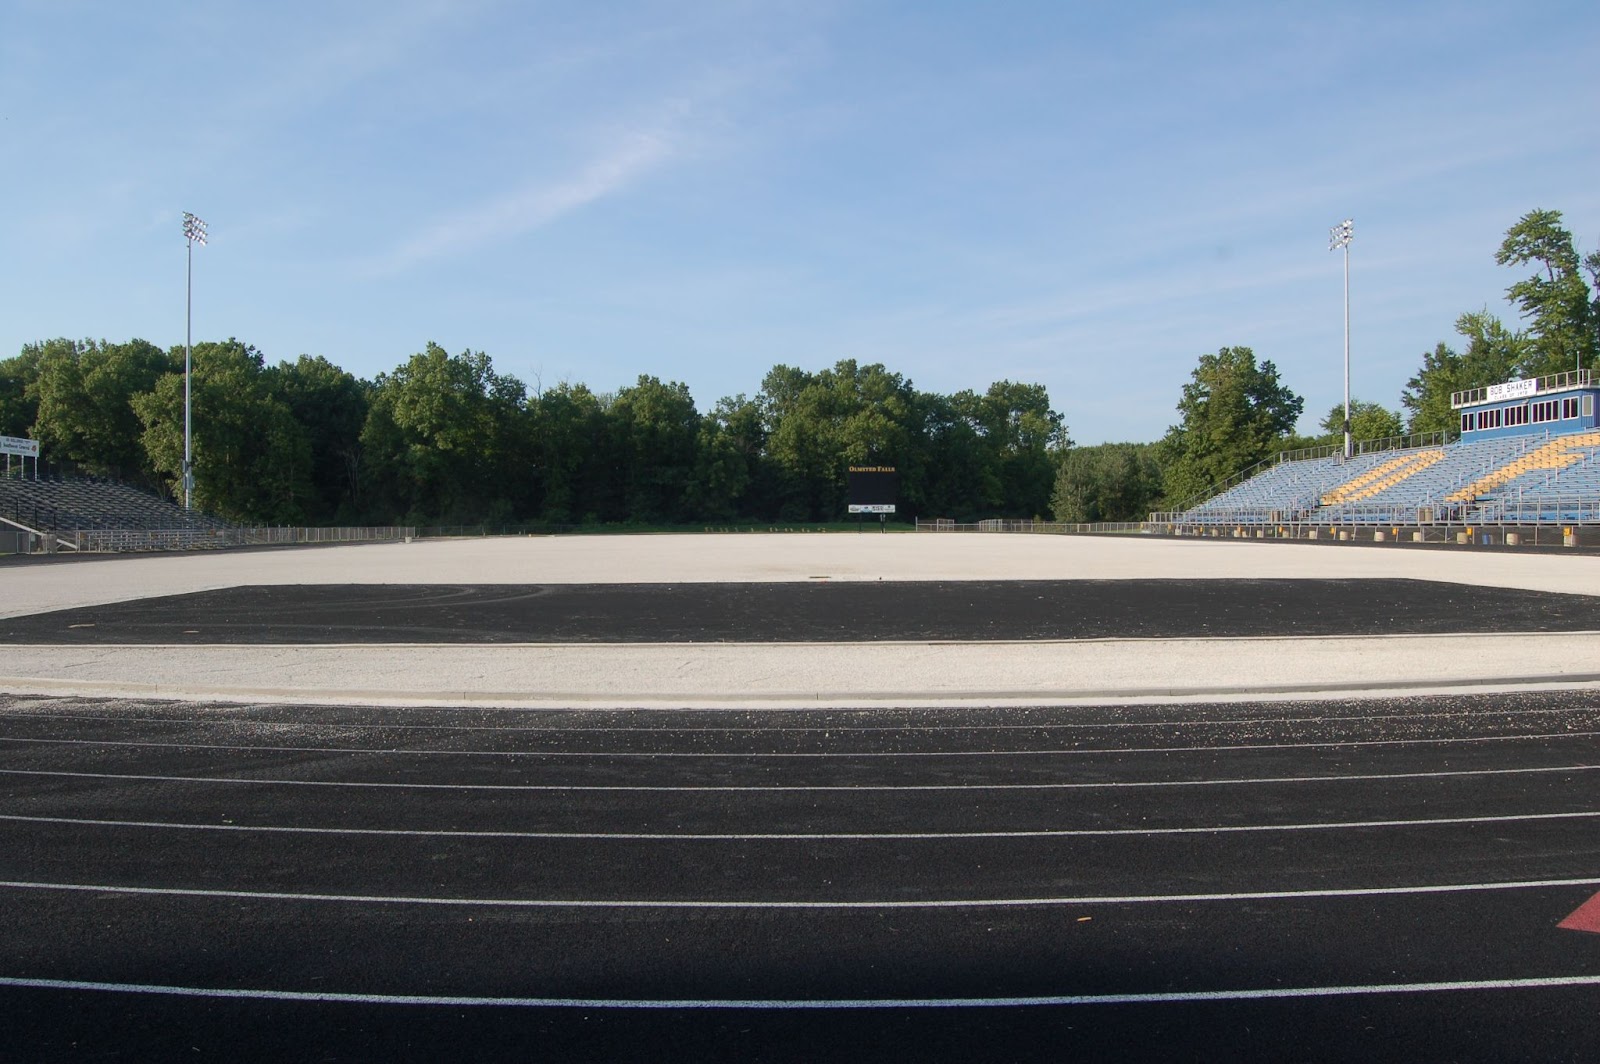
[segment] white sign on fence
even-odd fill
[[[29,439],[6,436],[0,436],[0,454],[11,455],[19,455],[37,459],[39,455],[39,441]]]
[[[1521,398],[1537,394],[1537,379],[1530,378],[1488,386],[1486,390],[1486,401],[1494,401]]]
[[[850,504],[847,511],[852,514],[866,513],[887,514],[892,514],[897,512],[895,504]]]

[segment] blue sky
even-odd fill
[[[1352,391],[1396,408],[1402,385],[1462,312],[1487,306],[1513,318],[1502,294],[1519,275],[1492,262],[1504,229],[1531,208],[1560,209],[1585,252],[1600,244],[1600,8],[1591,3],[1286,4],[770,2],[550,3],[481,0],[237,3],[6,1],[0,5],[0,358],[47,336],[183,342],[184,209],[207,219],[213,239],[195,254],[195,338],[240,337],[276,360],[317,353],[369,379],[435,340],[452,351],[480,349],[532,387],[568,380],[611,391],[645,373],[688,383],[702,411],[726,394],[753,393],[776,362],[817,370],[841,358],[884,363],[927,390],[951,392],[1005,378],[1044,383],[1078,443],[1158,438],[1199,355],[1229,344],[1249,345],[1306,398],[1306,428],[1342,397],[1342,273],[1326,231],[1352,216]]]

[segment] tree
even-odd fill
[[[611,484],[612,470],[607,403],[585,386],[563,382],[556,387],[542,392],[528,404],[539,517],[552,524],[565,524],[592,517],[596,521],[614,493]]]
[[[146,341],[136,339],[124,344],[58,339],[38,346],[37,375],[31,387],[37,406],[34,431],[53,459],[74,463],[84,472],[153,483],[157,476],[141,444],[142,425],[133,407],[134,397],[151,391],[162,377],[176,368],[171,356]]]
[[[933,515],[967,521],[993,516],[1006,506],[1006,488],[1002,481],[998,452],[988,444],[982,422],[982,398],[969,389],[947,396],[929,392],[920,396],[925,459],[921,489],[923,510]]]
[[[1052,493],[1052,511],[1056,520],[1071,523],[1111,522],[1144,520],[1156,506],[1162,494],[1163,480],[1158,444],[1112,443],[1086,447],[1071,447],[1060,452]]]
[[[1385,439],[1404,435],[1404,427],[1401,415],[1377,403],[1352,399],[1350,407],[1351,436],[1353,441],[1363,441]],[[1322,441],[1328,443],[1342,443],[1345,406],[1341,402],[1333,407],[1319,425],[1325,434]]]
[[[1183,420],[1169,429],[1162,442],[1166,492],[1171,504],[1178,505],[1203,492],[1214,490],[1229,478],[1269,456],[1287,433],[1291,432],[1303,409],[1303,400],[1280,382],[1275,365],[1270,360],[1257,365],[1253,351],[1247,347],[1224,347],[1215,354],[1202,356],[1177,406]]]
[[[870,462],[900,465],[903,495],[917,491],[917,469],[906,462],[914,458],[912,445],[917,412],[916,393],[910,382],[879,364],[860,366],[853,360],[843,360],[815,375],[780,365],[767,374],[759,401],[766,419],[767,455],[777,471],[778,517],[794,520],[834,519],[845,511],[845,476],[848,465]]]
[[[1530,343],[1523,333],[1509,330],[1486,308],[1481,311],[1461,315],[1456,322],[1456,332],[1466,340],[1466,351],[1462,355],[1442,342],[1425,355],[1422,367],[1407,383],[1401,397],[1402,403],[1409,413],[1409,432],[1416,433],[1455,431],[1460,417],[1450,402],[1452,393],[1503,382],[1517,377],[1530,358]]]
[[[18,356],[0,361],[0,435],[31,437],[37,417],[38,402],[34,386],[38,376],[44,345],[26,344]],[[71,343],[71,341],[61,340],[48,343]]]
[[[688,490],[686,504],[691,515],[702,520],[729,520],[759,504],[759,500],[751,498],[751,490],[762,478],[765,437],[757,404],[740,394],[720,400],[712,412],[701,419],[696,451],[696,466]]]
[[[626,519],[645,522],[680,521],[690,516],[686,504],[690,484],[695,472],[701,420],[687,386],[677,382],[665,384],[653,376],[640,376],[636,384],[617,393],[610,409],[615,438]]]
[[[311,448],[306,432],[274,390],[261,353],[233,338],[224,343],[201,343],[192,348],[192,427],[196,507],[243,523],[302,524],[314,495],[311,480]],[[140,439],[154,470],[166,475],[169,491],[181,496],[181,475],[184,452],[184,376],[176,369],[161,378],[153,390],[133,397],[133,407],[144,427]],[[170,354],[175,366],[181,366],[181,347]]]
[[[1598,365],[1600,353],[1600,315],[1597,311],[1596,298],[1582,274],[1586,265],[1592,275],[1600,272],[1600,255],[1594,254],[1581,263],[1570,232],[1563,227],[1560,211],[1534,210],[1524,215],[1508,231],[1495,257],[1500,266],[1520,266],[1535,262],[1541,270],[1507,288],[1508,298],[1519,307],[1531,341],[1525,362],[1518,367],[1523,376],[1535,377]]]
[[[526,387],[514,377],[496,374],[489,356],[468,350],[455,357],[433,342],[404,365],[376,379],[361,443],[383,506],[410,523],[431,520],[452,524],[494,517],[509,519],[528,494],[528,425],[523,407]]]
[[[1057,452],[1070,446],[1062,414],[1051,410],[1045,386],[1007,381],[993,382],[978,404],[977,416],[986,448],[991,452],[1002,493],[1001,516],[1031,517],[1044,514],[1050,507]]]
[[[371,385],[354,377],[325,358],[301,355],[295,363],[283,362],[269,372],[270,387],[306,432],[311,450],[310,478],[315,492],[308,502],[309,516],[318,521],[359,519],[362,479],[362,434],[370,404]]]

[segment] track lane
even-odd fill
[[[873,1000],[1225,992],[1295,987],[1600,976],[1600,956],[1583,937],[1554,927],[1593,888],[1566,886],[1463,893],[1140,904],[1080,902],[1058,910],[693,911],[418,908],[260,899],[95,896],[92,906],[66,892],[6,890],[3,896],[23,932],[0,945],[0,973],[12,978],[73,979],[92,969],[101,981],[315,992],[545,997],[568,1000]],[[374,943],[405,964],[373,964]]]
[[[1273,832],[948,839],[768,839],[514,838],[277,834],[0,821],[0,880],[138,887],[452,899],[765,904],[807,902],[863,904],[1035,898],[1382,888],[1409,885],[1568,879],[1591,875],[1600,863],[1600,832],[1591,818]]]
[[[248,786],[0,774],[0,819],[11,815],[222,826],[271,829],[679,835],[867,834],[1196,830],[1233,830],[1332,823],[1600,814],[1600,763],[1589,765],[1408,778],[1386,775],[1293,781],[1237,778],[1224,782],[1191,781],[1178,795],[1164,780],[1064,783],[1050,790],[971,787],[964,791],[881,790],[869,793],[847,790],[648,791],[489,790],[346,788],[336,797],[323,788],[264,783]]]

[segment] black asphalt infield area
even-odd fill
[[[249,586],[57,611],[0,621],[0,643],[173,644],[795,642],[961,641],[1566,632],[1600,629],[1600,597],[1411,580],[1150,580],[511,585],[297,585]]]

